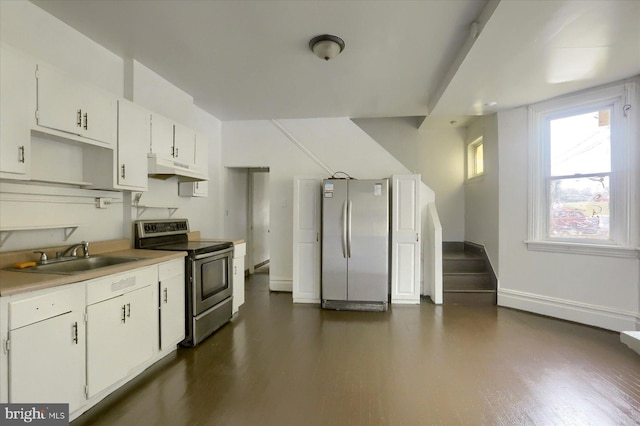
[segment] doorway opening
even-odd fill
[[[245,274],[269,274],[270,253],[269,248],[270,199],[269,182],[269,167],[245,167],[239,168],[226,168],[225,217],[225,233],[228,238],[241,239],[245,240],[247,249],[245,260]]]

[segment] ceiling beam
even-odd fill
[[[487,23],[502,0],[489,0],[476,20],[470,25],[468,34],[464,44],[457,54],[437,88],[429,98],[428,107],[429,112],[433,111],[454,77],[460,67],[472,48]],[[425,116],[424,119],[418,123],[418,128],[421,129],[427,121]]]

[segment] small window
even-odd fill
[[[467,163],[468,167],[468,173],[467,177],[470,179],[484,174],[484,167],[483,140],[481,136],[480,138],[476,140],[468,145],[468,159]]]

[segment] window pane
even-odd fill
[[[476,146],[475,153],[475,175],[479,175],[483,173],[484,172],[483,165],[483,144],[481,143]]]
[[[610,109],[606,109],[567,117],[550,120],[550,163],[552,176],[565,176],[577,174],[600,173],[607,173],[611,171],[610,137]]]
[[[573,238],[609,239],[609,176],[596,176],[595,177],[550,179],[550,186],[549,190],[551,207],[550,212],[549,229],[550,237]]]

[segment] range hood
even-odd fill
[[[157,156],[156,154],[150,153],[148,156],[148,176],[154,178],[166,180],[170,178],[177,177],[178,181],[183,182],[190,182],[207,181],[209,176],[194,165],[186,164],[176,160]]]

